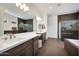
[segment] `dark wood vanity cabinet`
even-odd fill
[[[42,44],[44,44],[46,40],[46,32],[44,33],[38,33],[42,35],[38,38],[41,40],[42,40]]]
[[[27,41],[28,42],[25,42],[9,50],[3,53],[9,54],[7,55],[11,56],[33,56],[37,54],[38,52],[38,38],[36,37],[32,39]]]
[[[30,53],[29,50],[32,51],[33,50],[32,47],[33,44],[31,43],[33,43],[32,40],[28,40],[30,41],[24,42],[24,43],[17,46],[3,53],[6,53],[10,55],[11,56],[23,56],[24,54],[24,56],[28,54],[28,55],[32,55],[33,52]]]
[[[78,21],[79,19],[79,11],[78,13]]]
[[[38,37],[37,37],[32,41],[34,41],[33,44],[34,48],[33,46],[34,50],[33,48],[34,52],[33,50],[33,55],[37,55],[38,53]]]
[[[46,39],[46,33],[43,33],[42,36],[42,42],[45,43]]]

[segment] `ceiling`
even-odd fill
[[[75,12],[79,11],[79,3],[28,3],[26,4],[31,6],[30,7],[34,6],[31,10],[34,8],[35,9],[36,7],[38,11],[39,9],[39,14],[40,12],[42,16],[42,14],[53,15],[59,15],[71,13],[75,13]],[[4,9],[5,7],[5,12],[6,12],[14,16],[26,19],[30,19],[34,17],[34,15],[32,15],[28,12],[24,12],[24,11],[17,7],[16,7],[14,3],[5,3],[0,5],[3,5]]]
[[[79,3],[35,3],[36,7],[43,13],[46,13],[50,15],[59,15],[71,13],[75,13],[75,12],[79,11]]]
[[[5,4],[0,4],[5,8],[5,12],[11,15],[25,19],[30,19],[34,17],[34,16],[29,13],[29,11],[25,12],[18,7],[15,7],[17,6],[13,3],[3,3]]]

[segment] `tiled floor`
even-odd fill
[[[64,48],[64,42],[61,41],[57,39],[48,39],[44,45],[40,50],[39,48],[39,52],[38,56],[68,56],[68,55]]]

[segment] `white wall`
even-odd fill
[[[61,22],[59,22],[59,37],[61,40]]]
[[[47,21],[47,37],[56,38],[57,38],[57,31],[58,27],[57,29],[58,21],[57,16],[48,16]]]
[[[4,34],[4,29],[3,31],[4,27],[2,26],[4,26],[3,22],[4,10],[4,9],[1,5],[0,7],[0,36]]]

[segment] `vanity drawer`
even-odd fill
[[[31,45],[29,46],[24,49],[25,51],[25,56],[33,56],[34,55],[33,52],[33,45]]]
[[[29,46],[33,43],[32,40],[30,40],[26,42],[15,47],[5,52],[6,54],[7,52],[10,56],[14,56],[23,51],[25,48]]]

